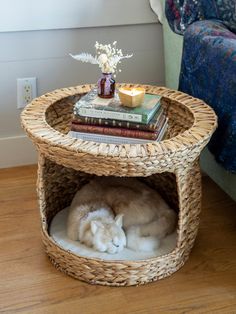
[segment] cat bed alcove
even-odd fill
[[[107,253],[99,252],[83,244],[78,241],[73,241],[68,238],[67,233],[67,226],[66,224],[68,212],[69,207],[62,210],[55,215],[50,225],[49,234],[58,245],[67,251],[69,250],[72,253],[86,257],[97,258],[105,260],[134,260],[132,261],[140,260],[157,257],[168,253],[174,250],[176,246],[176,242],[177,236],[176,232],[174,232],[163,239],[159,249],[155,251],[147,252],[139,252],[126,248],[120,252],[116,254],[111,254]]]
[[[145,88],[148,93],[159,94],[163,95],[162,104],[166,110],[169,120],[169,126],[166,139],[160,143],[152,142],[145,144],[108,144],[84,141],[67,136],[73,106],[83,93],[87,93],[94,85],[85,85],[57,90],[37,98],[24,109],[21,118],[23,127],[36,146],[39,154],[37,187],[42,227],[42,237],[46,252],[55,267],[73,277],[90,283],[117,286],[134,285],[146,283],[166,277],[178,270],[187,260],[197,234],[201,204],[201,185],[198,158],[201,151],[208,142],[216,127],[216,117],[213,110],[202,101],[177,91],[170,90],[165,88],[145,85],[125,85]],[[54,216],[69,205],[76,191],[94,175],[116,176],[125,177],[133,176],[138,177],[160,192],[166,201],[179,212],[177,244],[174,250],[161,256],[139,260],[105,260],[101,258],[84,257],[62,248],[49,234],[49,227]]]

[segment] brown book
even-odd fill
[[[159,122],[158,129],[154,132],[138,130],[127,129],[102,126],[90,125],[84,124],[80,124],[72,122],[71,127],[71,131],[75,131],[79,132],[88,133],[103,134],[108,135],[125,137],[134,138],[144,139],[155,140],[158,138],[159,133],[160,133],[165,122],[166,118],[163,114],[162,117],[160,121]]]
[[[78,115],[74,115],[72,121],[73,124],[79,124],[88,125],[101,126],[113,128],[121,128],[134,130],[149,131],[154,132],[158,130],[159,121],[164,113],[164,109],[160,107],[160,108],[155,114],[149,123],[150,124],[144,124],[131,122],[115,120],[110,119],[96,118],[87,117]]]

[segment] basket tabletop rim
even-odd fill
[[[80,85],[73,87],[58,89],[43,95],[35,99],[25,107],[21,115],[21,120],[22,126],[28,135],[40,150],[40,145],[47,145],[61,149],[73,153],[85,153],[100,156],[112,157],[120,159],[125,158],[134,158],[141,157],[146,158],[155,155],[163,154],[167,152],[185,151],[189,149],[193,149],[197,146],[202,146],[201,143],[207,143],[217,126],[217,117],[213,110],[203,101],[188,95],[179,91],[172,90],[165,87],[161,87],[149,85],[123,83],[116,85],[119,87],[124,86],[143,87],[148,93],[159,94],[186,106],[193,116],[194,120],[193,124],[190,128],[174,137],[160,142],[153,142],[141,144],[108,144],[89,141],[84,141],[79,139],[75,139],[56,130],[47,123],[45,116],[47,109],[56,102],[64,98],[78,94],[86,93],[96,85],[92,84]]]

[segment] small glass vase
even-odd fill
[[[100,79],[99,79],[97,84],[98,86],[98,96],[102,98],[113,98],[115,93],[115,81],[113,78],[111,73],[102,73],[102,75]]]

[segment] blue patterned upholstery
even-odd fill
[[[218,16],[217,16],[232,32],[236,32],[236,0],[215,0]]]
[[[183,34],[188,26],[194,22],[199,20],[214,19],[218,19],[222,21],[231,31],[236,31],[236,0],[166,0],[166,5],[165,10],[168,21],[173,31],[179,34]]]
[[[236,0],[208,0],[204,1],[190,0],[166,0],[166,14],[171,28],[177,33],[184,34],[184,42],[183,53],[179,85],[180,90],[194,96],[202,99],[212,106],[218,116],[219,122],[219,126],[212,138],[209,144],[208,148],[214,155],[217,161],[227,170],[236,173],[236,33],[236,14],[235,10],[236,4]],[[231,31],[235,29],[235,33]]]

